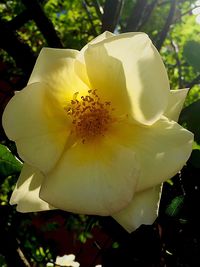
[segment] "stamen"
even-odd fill
[[[72,131],[77,137],[81,138],[83,144],[84,143],[98,136],[104,136],[109,127],[109,124],[113,121],[112,114],[113,108],[111,108],[111,101],[104,101],[106,102],[101,101],[97,94],[97,90],[88,90],[88,95],[80,97],[80,100],[77,99],[79,93],[77,92],[73,95],[73,99],[71,101],[70,105],[65,108],[67,113],[72,119],[72,125],[73,123]]]

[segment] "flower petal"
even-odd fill
[[[85,84],[83,80],[79,77],[75,71],[75,64],[76,60],[72,58],[66,58],[56,59],[55,57],[54,61],[49,62],[49,64],[44,67],[44,71],[42,68],[40,74],[38,68],[37,75],[37,82],[41,82],[47,84],[49,88],[49,93],[52,97],[52,100],[57,102],[63,108],[73,99],[74,93],[79,92],[81,96],[88,92],[89,89],[87,84]]]
[[[10,204],[12,205],[17,204],[17,211],[22,212],[34,212],[38,211],[54,209],[54,208],[44,201],[39,198],[39,192],[42,182],[44,178],[42,174],[36,169],[32,167],[25,163],[15,188],[13,192],[10,200]]]
[[[108,31],[105,31],[105,32],[101,34],[95,38],[83,47],[79,53],[76,57],[77,60],[75,62],[75,70],[78,75],[84,83],[85,83],[90,87],[91,87],[87,74],[87,72],[84,59],[84,53],[85,51],[88,47],[88,45],[97,43],[109,38],[115,36],[114,34]]]
[[[141,191],[154,186],[163,182],[172,177],[183,167],[190,155],[192,150],[193,134],[179,125],[179,124],[173,121],[170,121],[164,117],[150,127],[140,129],[140,133],[139,137],[135,141],[134,148],[137,158],[141,165],[141,170],[140,177],[139,181],[137,185],[137,191]]]
[[[112,144],[112,139],[103,143],[103,141],[96,144],[84,144],[80,143],[75,145],[66,151],[60,161],[46,178],[41,188],[40,197],[57,208],[77,213],[104,215],[108,215],[118,211],[129,203],[133,196],[138,176],[138,165],[135,161],[135,154],[130,150],[124,147]]]
[[[181,89],[177,90],[170,90],[169,100],[168,105],[164,113],[164,114],[166,117],[175,121],[178,121],[179,116],[181,111],[186,97],[188,92],[188,89]]]
[[[56,104],[49,98],[48,93],[49,88],[46,84],[38,83],[34,83],[15,95],[10,101],[6,107],[3,116],[3,123],[4,129],[8,137],[16,142],[19,155],[24,161],[44,172],[46,172],[53,167],[63,152],[69,132],[69,120],[66,115],[64,110],[58,108]]]
[[[68,254],[70,255],[65,255],[61,257],[59,256],[56,257],[56,265],[63,266],[79,267],[81,265],[77,262],[73,260],[75,260],[75,255],[73,254]]]
[[[108,31],[106,31],[104,32],[96,37],[96,38],[93,39],[81,49],[79,54],[77,55],[77,59],[81,61],[84,61],[84,53],[86,49],[87,49],[89,45],[98,43],[106,39],[108,39],[116,35],[114,35],[114,34]]]
[[[76,74],[79,72],[75,72],[75,62],[76,62],[75,58],[79,51],[73,50],[64,49],[64,52],[60,49],[56,49],[45,48],[39,55],[32,73],[28,84],[35,82],[39,82],[46,83],[50,89],[49,92],[52,96],[52,100],[57,102],[62,108],[65,106],[73,99],[74,93],[78,92],[82,95],[88,92],[89,89],[87,83],[86,85],[82,79]],[[78,67],[78,70],[82,68]]]
[[[55,64],[53,63],[59,59],[74,58],[78,55],[79,51],[70,49],[64,49],[46,48],[42,48],[42,49],[37,59],[33,70],[28,82],[28,84],[38,82],[43,80],[43,76],[46,75],[46,71],[48,71],[50,66],[52,67]]]
[[[147,35],[142,33],[127,33],[111,37],[95,44],[89,45],[84,54],[88,75],[92,88],[99,90],[106,96],[116,104],[117,109],[119,106],[124,113],[130,113],[130,108],[134,119],[140,123],[147,125],[150,125],[160,118],[167,106],[169,93],[169,83],[166,71],[163,63],[158,52],[151,42]],[[94,62],[98,63],[98,67],[94,67]]]
[[[133,150],[140,167],[139,180],[138,180],[136,192],[142,191],[160,184],[173,176],[183,167],[190,155],[192,150],[193,134],[179,125],[179,124],[163,116],[163,117],[151,126],[143,126],[129,122],[131,121],[121,121],[113,125],[109,132],[115,140],[114,142]]]
[[[160,198],[162,186],[158,185],[159,186],[153,187],[151,188],[141,192],[136,193],[133,198],[131,202],[126,208],[115,214],[111,216],[120,224],[130,233],[138,228],[140,225],[145,224],[152,224],[155,220],[158,214],[158,211]]]

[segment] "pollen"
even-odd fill
[[[100,97],[97,94],[97,90],[88,90],[88,95],[82,96],[78,98],[79,93],[77,92],[75,93],[71,102],[65,109],[67,113],[67,115],[71,117],[72,121],[72,133],[73,133],[82,140],[83,143],[87,142],[87,141],[96,138],[94,137],[104,136],[113,120],[112,115],[113,110],[114,110],[111,106],[111,101],[101,101]]]

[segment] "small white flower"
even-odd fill
[[[79,267],[80,265],[80,263],[79,263],[73,260],[75,260],[75,255],[71,254],[68,255],[65,255],[61,257],[57,256],[56,259],[56,264],[62,266],[69,267],[67,266],[74,267]]]

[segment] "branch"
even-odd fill
[[[103,14],[101,5],[100,4],[98,0],[93,0],[91,5],[90,3],[89,5],[89,1],[87,0],[84,1],[86,2],[88,6],[93,6],[95,9],[98,16],[101,21],[102,17],[102,13]]]
[[[92,33],[95,37],[97,34],[97,32],[95,26],[93,22],[93,19],[90,12],[88,8],[88,3],[87,5],[86,1],[82,1],[83,6],[86,11],[88,18],[92,27],[91,26],[92,32]]]
[[[194,85],[195,87],[195,85],[200,83],[200,74],[198,75],[189,83],[185,86],[185,88],[189,88],[190,91]]]
[[[173,24],[177,23],[182,17],[188,14],[192,14],[190,13],[195,9],[193,8],[198,7],[196,6],[192,8],[191,8],[185,12],[181,14],[173,20]]]
[[[20,28],[21,27],[28,21],[29,21],[30,18],[29,13],[27,10],[24,10],[22,13],[12,19],[11,21],[7,22],[11,30],[13,30],[13,31]]]
[[[9,23],[7,23],[0,19],[0,36],[4,37],[2,39],[1,37],[0,47],[6,51],[15,60],[17,67],[21,68],[24,74],[26,80],[29,77],[35,62],[35,57],[31,50],[31,48],[26,44],[22,42],[16,32],[12,31],[9,26]]]
[[[115,29],[118,23],[121,11],[123,6],[124,0],[106,0],[104,7],[104,12],[102,20],[102,32],[106,31],[104,30],[110,30],[108,31],[114,32]]]
[[[17,249],[17,252],[20,258],[24,265],[24,266],[29,267],[31,267],[30,263],[28,261],[24,255],[24,254],[20,248],[19,246]]]
[[[22,2],[26,7],[29,13],[30,18],[31,18],[35,21],[37,25],[47,42],[49,46],[53,47],[62,48],[63,46],[57,34],[51,21],[47,18],[38,1],[36,0],[22,0]]]
[[[137,0],[136,4],[134,6],[128,19],[127,24],[125,28],[125,31],[137,31],[139,27],[144,10],[147,4],[147,0]]]
[[[175,54],[176,64],[178,69],[178,73],[179,77],[178,76],[179,82],[179,88],[182,88],[183,86],[182,73],[181,62],[180,62],[178,54],[179,50],[177,45],[172,39],[171,43],[172,47],[174,50]]]
[[[146,8],[144,13],[143,18],[138,28],[138,30],[144,26],[147,22],[151,16],[152,13],[154,9],[158,2],[158,0],[154,0],[151,4],[148,4]]]
[[[159,35],[158,40],[156,43],[156,46],[157,48],[159,52],[165,40],[171,24],[172,24],[173,19],[176,7],[176,0],[172,0],[171,3],[171,4],[168,16],[165,24],[162,30]]]

